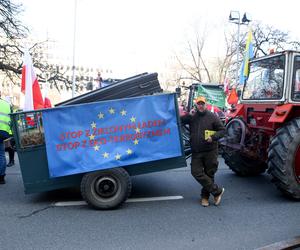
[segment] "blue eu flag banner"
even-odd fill
[[[168,158],[177,157],[182,155],[181,143],[180,139],[175,106],[175,94],[163,94],[158,95],[116,100],[72,106],[60,107],[53,109],[44,110],[42,115],[45,134],[46,147],[50,177],[56,177],[69,175],[97,170],[124,166]]]

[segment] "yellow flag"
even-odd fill
[[[244,62],[244,70],[243,75],[246,77],[248,77],[249,73],[249,60],[253,58],[253,52],[252,35],[252,30],[250,29],[248,33],[248,37],[246,43],[245,53]]]

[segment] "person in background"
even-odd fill
[[[186,114],[187,114],[186,108],[184,104],[182,102],[179,106],[179,112],[180,116],[182,116]]]
[[[15,142],[14,138],[11,133],[10,136],[10,141],[8,147],[5,148],[5,151],[8,152],[9,160],[9,164],[8,162],[7,167],[11,167],[14,166],[15,162],[14,160],[15,152]]]
[[[5,151],[8,152],[9,160],[9,164],[8,162],[7,167],[12,167],[14,164],[15,146],[15,142],[11,128],[9,132],[10,137],[9,140],[5,140],[8,142],[3,144],[5,145]],[[11,114],[13,111],[13,106],[11,102],[11,100],[9,96],[6,96],[5,99],[10,105],[11,107]]]
[[[4,144],[4,140],[8,139],[10,137],[9,133],[11,129],[10,126],[10,118],[9,114],[11,113],[11,107],[9,103],[1,98],[1,92],[0,95],[0,184],[5,184],[6,162],[5,151]]]
[[[103,79],[100,72],[98,72],[97,81],[98,79],[98,87],[96,88],[102,88],[102,85]]]
[[[223,187],[219,187],[214,181],[218,166],[218,140],[225,135],[225,128],[217,115],[207,110],[206,105],[206,99],[201,96],[195,100],[196,108],[194,111],[188,114],[181,116],[181,120],[183,124],[188,124],[190,129],[190,141],[192,153],[191,172],[194,178],[202,185],[201,198],[201,204],[205,207],[209,206],[209,198],[211,194],[214,198],[214,203],[216,206],[220,204],[222,196],[225,190]]]

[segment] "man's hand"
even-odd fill
[[[193,107],[190,111],[190,115],[194,115],[196,113],[196,109],[194,108]]]

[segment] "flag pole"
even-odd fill
[[[76,22],[77,16],[76,18],[77,14],[77,0],[75,0],[74,13],[74,22],[73,39],[73,61],[72,72],[73,70],[72,75],[72,97],[76,96],[75,95],[75,47],[76,43],[75,45],[76,39]]]

